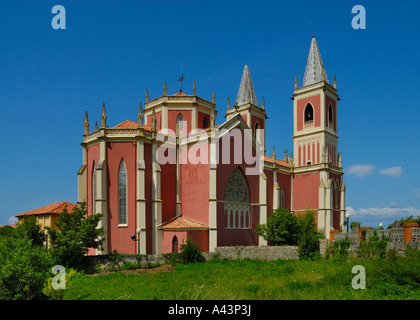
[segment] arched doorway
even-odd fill
[[[176,236],[174,236],[172,240],[172,253],[178,253],[178,240]]]

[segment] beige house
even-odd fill
[[[35,216],[37,224],[41,226],[42,230],[45,230],[45,227],[55,228],[55,223],[57,220],[59,215],[63,210],[66,205],[69,213],[78,205],[68,202],[64,201],[62,202],[58,202],[36,209],[16,215],[18,219],[18,224],[22,222],[25,216]]]

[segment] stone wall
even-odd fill
[[[207,260],[212,258],[216,256],[222,259],[224,258],[233,259],[244,259],[246,258],[258,260],[280,260],[299,259],[298,247],[296,246],[231,246],[227,246],[225,247],[217,247],[214,253],[204,253],[205,257]]]

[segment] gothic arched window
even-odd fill
[[[305,123],[310,122],[312,122],[314,118],[313,109],[312,105],[308,103],[305,109],[304,115]]]
[[[282,185],[280,192],[280,207],[286,209],[286,197],[284,185]]]
[[[328,127],[332,129],[333,129],[333,118],[334,120],[333,114],[333,110],[331,104],[329,104],[328,113]]]
[[[96,208],[97,190],[97,170],[95,164],[95,162],[93,162],[92,182],[92,213],[95,214],[96,214]]]
[[[182,132],[184,129],[184,119],[181,113],[179,114],[178,115],[176,120],[177,122],[179,132]]]
[[[118,174],[118,216],[119,224],[124,225],[128,224],[127,223],[127,176],[125,163],[123,159],[122,159],[120,163]]]
[[[224,203],[225,214],[227,217],[227,223],[225,224],[225,228],[234,228],[251,229],[251,223],[250,198],[248,185],[245,177],[241,170],[237,167],[232,173],[227,183],[224,196],[225,204]]]
[[[208,127],[208,122],[207,117],[204,117],[203,122],[203,129],[207,129]]]

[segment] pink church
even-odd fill
[[[184,240],[191,239],[198,244],[201,251],[214,251],[216,247],[242,245],[266,246],[268,242],[254,233],[255,226],[266,222],[271,212],[281,206],[297,213],[310,208],[317,212],[317,229],[329,238],[331,230],[337,230],[344,227],[345,197],[341,156],[338,152],[338,97],[335,77],[333,85],[329,83],[315,38],[313,36],[311,43],[302,86],[295,79],[293,96],[294,150],[290,155],[285,151],[284,157],[277,158],[274,149],[271,156],[266,156],[265,144],[267,109],[263,98],[260,105],[257,100],[248,66],[244,68],[236,101],[232,106],[228,100],[224,123],[215,125],[216,107],[214,93],[211,101],[197,96],[195,82],[191,96],[180,91],[172,95],[167,92],[166,81],[162,96],[151,100],[146,92],[144,107],[140,104],[136,121],[128,120],[109,128],[104,104],[102,110],[101,125],[90,132],[87,112],[85,117],[83,141],[83,163],[78,173],[78,202],[86,202],[88,214],[104,213],[101,225],[105,230],[103,253],[111,252],[151,254],[177,252]]]

